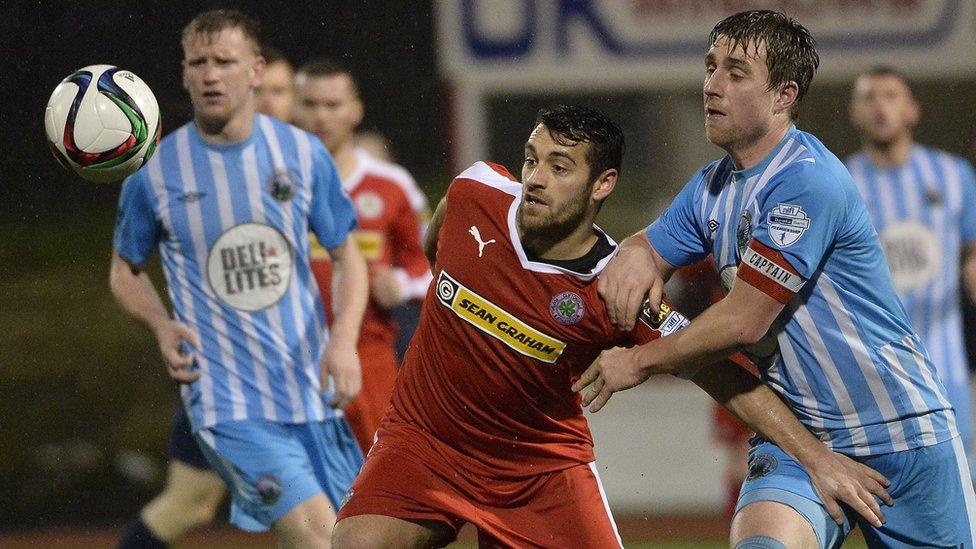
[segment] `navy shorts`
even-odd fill
[[[194,468],[202,470],[211,470],[211,467],[199,446],[196,439],[193,435],[188,416],[183,405],[178,403],[173,418],[170,434],[168,460],[177,460]]]

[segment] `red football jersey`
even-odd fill
[[[502,167],[479,162],[457,177],[448,189],[446,214],[438,238],[435,280],[427,294],[418,328],[400,372],[386,424],[379,430],[393,429],[401,422],[411,423],[432,436],[430,442],[468,472],[496,477],[524,477],[594,461],[592,438],[577,395],[570,386],[603,350],[612,346],[649,341],[681,327],[688,321],[666,307],[652,320],[646,309],[634,334],[623,333],[614,328],[597,293],[596,278],[614,254],[607,254],[590,273],[577,273],[527,258],[516,233],[516,210],[521,199],[521,185]]]
[[[426,217],[427,207],[426,199],[408,172],[400,166],[379,160],[357,149],[357,166],[355,171],[342,182],[356,208],[358,227],[352,234],[368,265],[380,265],[391,266],[398,271],[405,286],[408,297],[422,297],[426,292],[430,279],[429,266],[421,245],[421,217]],[[382,341],[393,345],[396,338],[396,326],[387,312],[370,300],[363,318],[361,339]],[[332,268],[327,253],[313,238],[311,265],[331,319],[331,284]]]

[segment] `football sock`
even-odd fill
[[[169,546],[163,541],[156,537],[140,517],[130,524],[120,539],[117,548],[120,549],[167,549]]]

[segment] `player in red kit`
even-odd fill
[[[452,541],[465,521],[477,526],[481,547],[619,547],[621,543],[594,463],[592,438],[572,383],[601,352],[613,346],[654,339],[682,328],[687,320],[665,306],[658,315],[645,308],[634,332],[624,333],[613,328],[597,291],[596,278],[615,253],[617,244],[593,224],[597,211],[616,186],[623,149],[623,134],[607,117],[580,106],[541,111],[526,146],[521,184],[499,165],[478,162],[455,179],[435,212],[424,248],[435,259],[435,278],[424,303],[420,323],[400,372],[391,403],[375,444],[340,513],[332,544],[338,548],[441,546]],[[772,392],[742,368],[702,368],[693,380],[770,437],[782,439],[819,470],[829,463],[831,482],[855,478],[877,485],[868,469],[831,453],[804,429]]]
[[[357,348],[362,368],[362,391],[346,408],[346,416],[364,454],[368,452],[393,391],[397,369],[396,350],[397,326],[389,311],[410,299],[423,297],[430,281],[430,269],[421,247],[420,215],[427,210],[427,201],[408,172],[402,167],[376,158],[356,147],[355,132],[363,117],[363,108],[354,79],[349,71],[329,60],[321,59],[304,64],[297,72],[296,85],[298,99],[297,116],[299,125],[319,136],[334,158],[344,187],[356,207],[358,227],[352,234],[370,270],[370,300],[364,317]],[[331,263],[325,250],[313,242],[312,268],[325,302],[326,310],[330,310]]]

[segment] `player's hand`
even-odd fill
[[[582,396],[582,403],[584,407],[592,404],[589,409],[592,412],[598,412],[608,401],[614,392],[628,389],[640,384],[649,378],[650,374],[645,372],[637,360],[636,351],[637,347],[626,348],[620,347],[615,347],[602,352],[591,365],[572,386],[573,392],[580,392]]]
[[[320,379],[323,388],[328,387],[328,378],[331,374],[333,385],[333,394],[328,404],[333,408],[344,409],[359,393],[362,386],[360,361],[354,346],[335,343],[333,339],[326,348],[322,359]]]
[[[611,322],[620,330],[629,331],[634,328],[639,311],[644,299],[648,297],[653,312],[658,313],[661,300],[664,282],[654,262],[651,251],[643,245],[627,245],[626,240],[615,256],[600,275],[597,286],[599,294],[606,303],[607,309]]]
[[[391,267],[383,265],[372,266],[372,281],[370,287],[371,298],[381,307],[385,309],[390,309],[399,305],[405,301],[405,291],[404,284]]]
[[[832,518],[839,524],[844,524],[844,514],[839,504],[845,504],[873,525],[879,528],[886,520],[875,495],[890,507],[894,502],[885,489],[891,482],[879,472],[844,455],[828,451],[825,455],[811,464],[803,464],[810,476],[814,487]]]
[[[172,319],[168,319],[154,327],[154,332],[169,375],[174,380],[180,383],[190,383],[196,381],[202,374],[198,371],[190,371],[194,360],[194,354],[184,352],[183,343],[188,343],[192,348],[199,350],[201,345],[198,337],[187,325]]]

